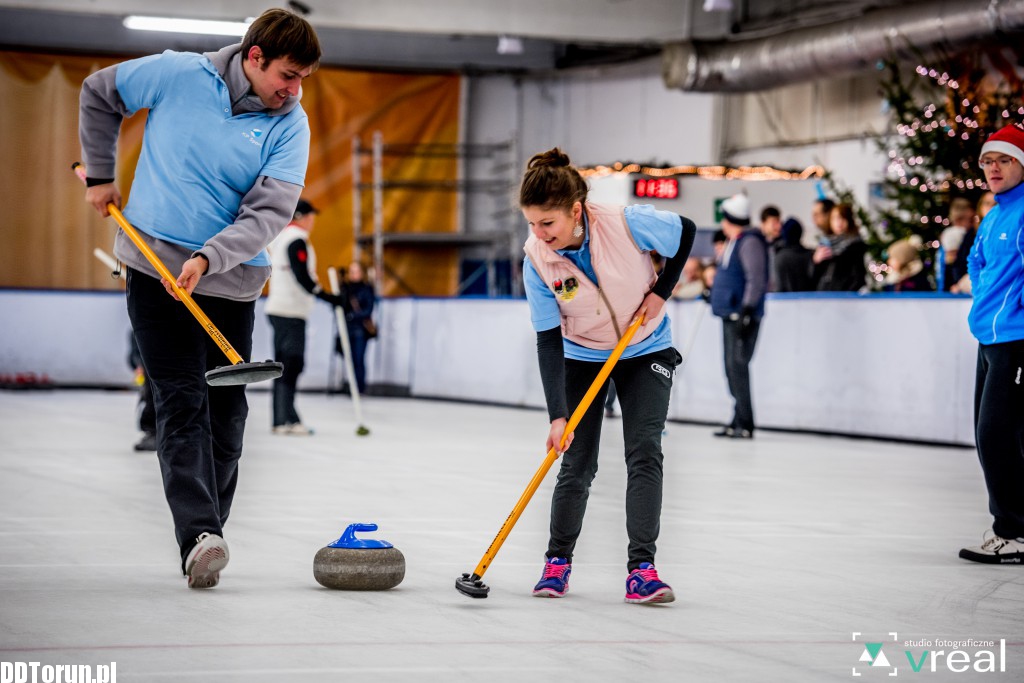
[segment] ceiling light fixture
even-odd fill
[[[523,53],[524,49],[522,40],[518,37],[504,35],[498,36],[497,53],[504,55],[518,55]]]
[[[244,35],[253,19],[248,19],[244,21],[222,21],[195,19],[131,15],[124,18],[123,23],[126,28],[136,30],[157,31],[192,34],[238,36]]]

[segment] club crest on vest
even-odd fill
[[[579,284],[576,278],[570,277],[565,280],[557,279],[551,285],[553,290],[558,297],[565,301],[573,300],[578,290]]]

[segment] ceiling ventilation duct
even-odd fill
[[[869,12],[861,17],[835,24],[802,29],[771,37],[731,43],[680,43],[666,45],[663,52],[663,78],[667,87],[700,92],[747,92],[872,68],[877,60],[894,56],[915,57],[920,53],[928,54],[938,48],[954,48],[981,41],[998,33],[1024,29],[1024,0],[940,0]]]

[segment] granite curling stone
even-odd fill
[[[313,571],[315,579],[323,586],[332,589],[365,591],[390,589],[401,583],[405,574],[405,560],[403,554],[388,541],[355,538],[355,532],[377,531],[377,524],[350,524],[338,540],[320,549],[315,555]]]

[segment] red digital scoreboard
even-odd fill
[[[633,196],[639,198],[662,199],[676,199],[679,195],[679,182],[678,178],[636,178],[633,183]]]

